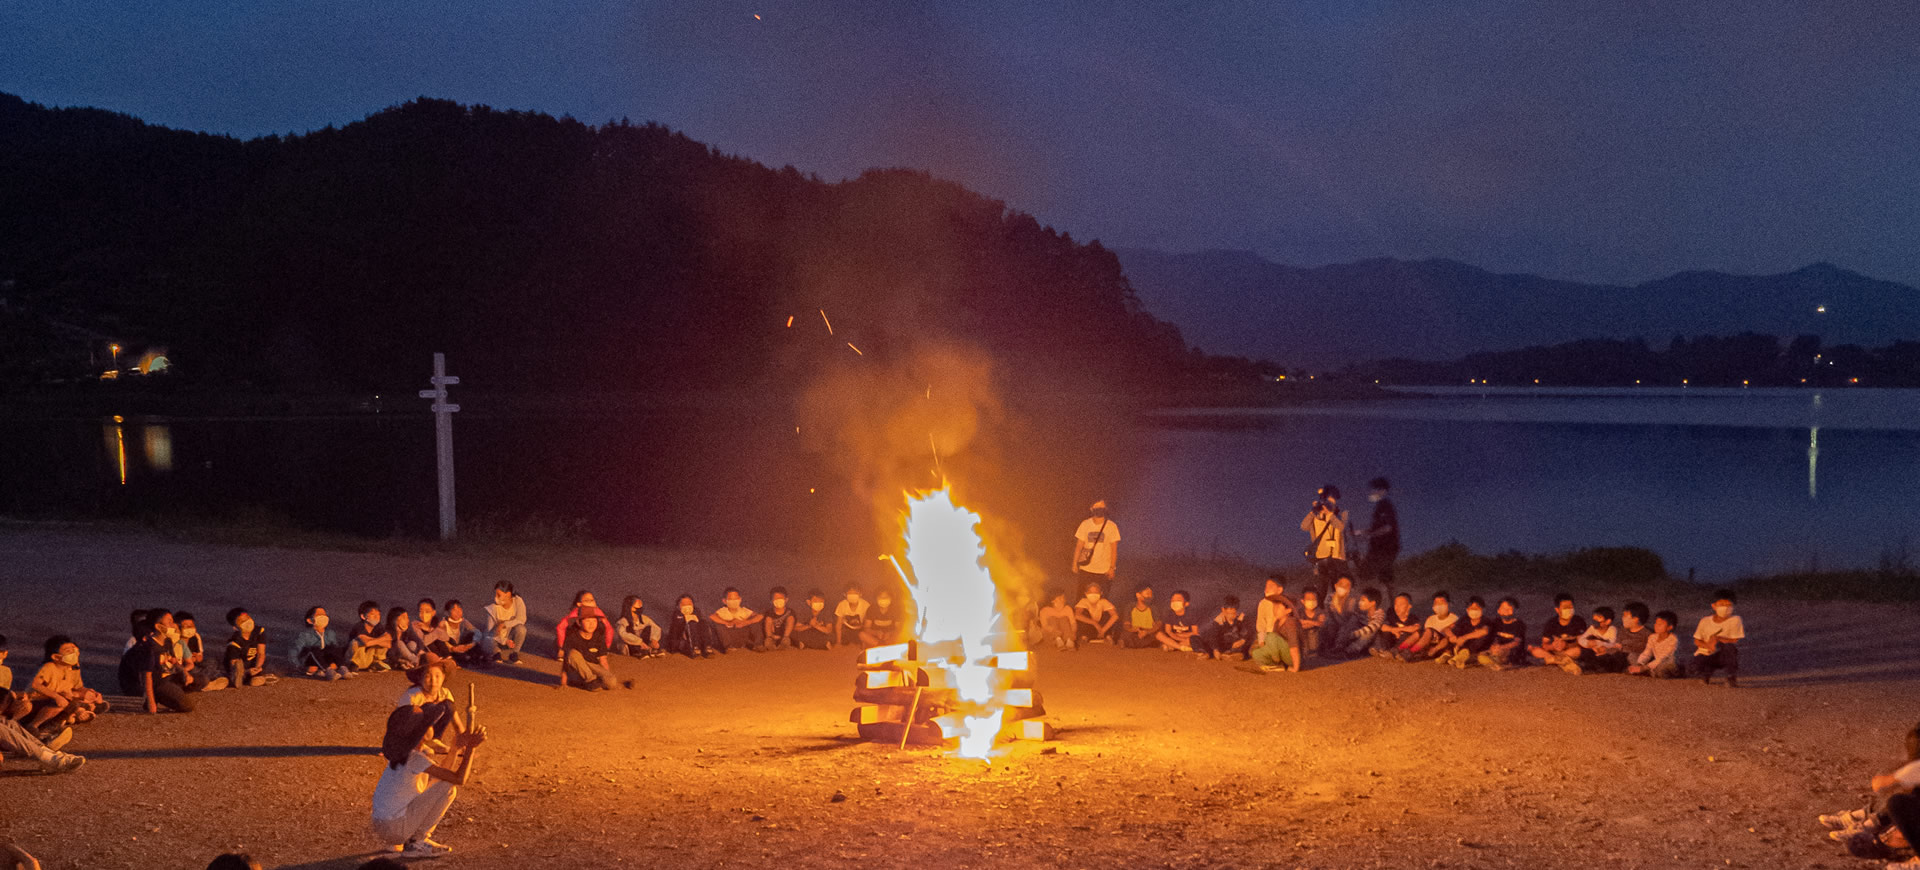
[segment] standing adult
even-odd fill
[[[1300,524],[1300,529],[1312,538],[1304,554],[1313,562],[1317,583],[1323,588],[1330,587],[1333,580],[1348,570],[1348,540],[1351,526],[1349,513],[1338,507],[1339,489],[1329,483],[1319,490],[1311,508]]]
[[[1080,523],[1074,535],[1074,546],[1072,566],[1073,588],[1084,588],[1088,582],[1099,583],[1102,589],[1109,589],[1117,568],[1117,546],[1121,539],[1119,527],[1109,518],[1107,502],[1098,499],[1089,507],[1090,516]]]
[[[1363,562],[1363,577],[1373,583],[1391,589],[1394,584],[1394,564],[1400,551],[1401,541],[1400,527],[1395,507],[1390,497],[1390,483],[1385,477],[1377,477],[1370,482],[1369,500],[1374,504],[1369,527],[1363,532],[1367,543],[1367,552]]]

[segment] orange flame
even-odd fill
[[[906,558],[912,573],[903,572],[918,615],[917,638],[924,643],[959,642],[961,654],[948,662],[928,664],[947,669],[965,709],[964,730],[959,739],[958,754],[963,757],[986,759],[1002,727],[1005,701],[997,698],[993,683],[994,674],[992,637],[997,619],[997,589],[986,564],[986,549],[978,531],[980,515],[954,503],[945,484],[938,490],[909,495],[906,516]]]

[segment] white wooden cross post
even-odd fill
[[[433,400],[430,410],[435,414],[436,452],[438,475],[439,531],[441,540],[451,540],[455,535],[456,523],[451,414],[460,411],[460,405],[447,403],[447,386],[459,384],[459,378],[445,375],[445,353],[433,354],[433,389],[419,391],[419,397]]]

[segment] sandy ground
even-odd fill
[[[1877,605],[1743,601],[1752,641],[1740,690],[1533,669],[1509,674],[1363,661],[1262,676],[1172,653],[1104,649],[1042,654],[1040,686],[1061,736],[1054,743],[1012,745],[992,765],[856,742],[850,725],[851,653],[736,653],[710,661],[617,661],[637,689],[596,695],[556,688],[550,661],[456,677],[457,691],[476,683],[491,741],[439,835],[457,850],[437,865],[464,868],[662,866],[919,867],[1857,867],[1814,826],[1815,813],[1860,805],[1867,775],[1890,764],[1915,716],[1920,663],[1912,654],[1920,609]],[[0,837],[22,842],[52,868],[199,867],[222,850],[249,850],[270,867],[352,868],[375,850],[366,822],[381,725],[403,678],[388,673],[336,684],[300,680],[203,696],[194,715],[113,714],[82,730],[73,747],[91,762],[73,775],[43,776],[12,760],[0,778]],[[715,598],[719,586],[829,585],[847,566],[757,556],[621,551],[535,557],[397,556],[196,546],[121,533],[17,529],[0,532],[0,630],[11,637],[19,680],[36,666],[38,640],[56,628],[80,636],[91,684],[106,690],[128,609],[151,604],[190,608],[212,623],[235,600],[250,606],[281,642],[313,600],[343,611],[360,599],[483,598],[493,580],[514,579],[544,624],[576,588],[593,588],[603,602],[637,590],[660,612],[683,587]]]

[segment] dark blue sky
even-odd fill
[[[343,123],[420,94],[602,120],[658,120],[731,152],[837,179],[871,166],[913,165],[962,182],[1075,234],[1119,246],[1248,248],[1285,263],[1313,264],[1376,256],[1446,256],[1493,268],[1591,280],[1638,281],[1689,267],[1778,272],[1823,259],[1879,276],[1920,284],[1920,3],[1910,2],[1361,2],[1038,3],[977,0],[950,3],[691,0],[658,3],[501,0],[162,0],[96,3],[11,0],[0,5],[0,88],[46,104],[103,106],[172,126],[251,135]]]

